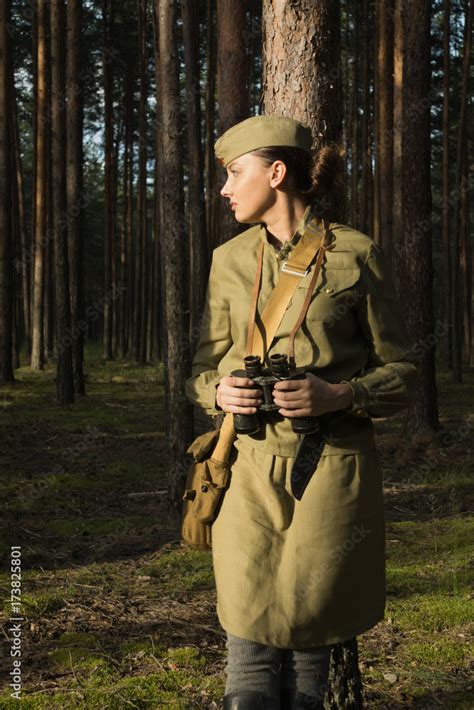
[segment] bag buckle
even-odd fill
[[[304,277],[309,273],[309,268],[306,268],[304,272],[303,272],[296,267],[291,268],[288,264],[288,262],[284,262],[284,263],[281,268],[281,271],[289,274],[297,276]]]

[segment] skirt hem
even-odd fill
[[[221,625],[224,630],[234,636],[261,644],[277,648],[287,649],[302,650],[319,646],[332,645],[342,643],[351,639],[371,629],[384,619],[384,612],[378,614],[369,621],[360,624],[352,630],[324,636],[315,637],[309,642],[301,644],[294,640],[289,639],[287,644],[284,643],[284,639],[279,639],[270,634],[257,638],[250,628],[243,629],[234,627],[230,624],[225,623],[218,612],[217,614]]]

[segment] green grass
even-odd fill
[[[156,578],[162,587],[166,589],[168,594],[180,594],[205,589],[212,589],[214,584],[212,565],[212,558],[210,553],[185,549],[179,549],[170,551],[162,555],[155,563],[144,568],[144,573]]]

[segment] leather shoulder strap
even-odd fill
[[[253,340],[251,344],[251,349],[247,354],[259,355],[263,363],[289,303],[301,279],[306,275],[310,265],[315,256],[319,252],[323,241],[323,237],[321,229],[310,222],[307,226],[296,247],[290,254],[288,261],[283,265],[279,280],[265,306],[260,319],[256,307],[256,303],[252,304],[251,314],[257,322],[258,331],[253,330]]]
[[[295,334],[305,315],[317,278],[327,244],[326,237],[329,227],[325,227],[324,238],[320,228],[310,222],[295,248],[291,253],[288,260],[282,267],[280,278],[265,306],[261,318],[258,318],[257,304],[260,287],[263,261],[264,243],[260,248],[257,269],[253,287],[247,338],[247,355],[253,354],[260,356],[263,362],[290,300],[300,281],[306,273],[314,257],[318,254],[315,270],[308,291],[302,311],[290,338],[289,348],[292,346]],[[226,413],[220,431],[220,435],[212,455],[213,460],[225,461],[229,459],[232,446],[236,436],[233,424],[233,415]],[[258,319],[258,331],[254,330]]]

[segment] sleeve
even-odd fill
[[[353,391],[353,407],[346,409],[361,417],[388,417],[408,407],[413,400],[417,379],[417,369],[406,330],[403,323],[394,283],[383,252],[379,245],[373,242],[362,270],[362,281],[364,288],[364,296],[361,300],[357,312],[357,319],[368,347],[368,361],[364,371],[349,380],[343,380]]]
[[[206,295],[206,299],[201,323],[199,340],[192,364],[191,377],[185,381],[185,395],[194,404],[202,408],[208,415],[215,416],[222,410],[216,403],[216,388],[221,378],[217,368],[220,361],[232,344],[230,324],[230,311],[229,302],[225,296],[224,279],[219,275],[218,259],[214,251],[212,260]]]

